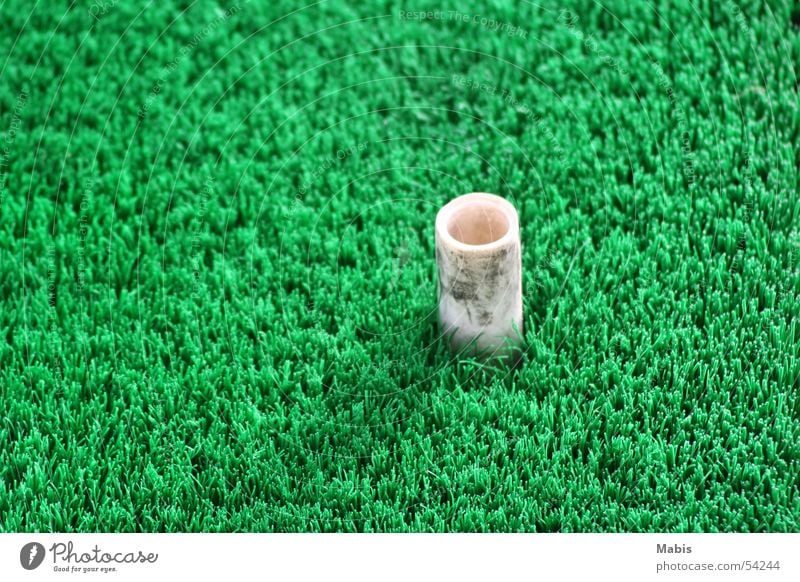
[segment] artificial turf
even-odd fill
[[[0,531],[800,531],[800,249],[798,63],[800,59],[800,6],[788,1],[528,2],[317,2],[54,2],[0,0],[0,331]],[[520,214],[523,247],[525,357],[512,369],[450,355],[437,330],[433,224],[437,209],[454,196],[471,191],[495,192],[514,202]]]

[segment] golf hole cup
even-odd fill
[[[512,357],[520,348],[522,327],[521,250],[518,215],[511,203],[496,195],[484,193],[470,193],[454,199],[440,209],[436,217],[435,232],[435,245],[438,274],[438,307],[441,330],[450,340],[452,349],[471,355],[482,357]]]

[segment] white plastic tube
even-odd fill
[[[441,331],[450,338],[452,349],[483,357],[510,355],[518,350],[521,340],[522,324],[521,249],[518,215],[514,207],[506,200],[496,195],[484,193],[471,193],[456,198],[441,208],[436,217],[435,234],[436,259],[438,270],[438,302]]]

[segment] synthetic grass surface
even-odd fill
[[[800,245],[798,80],[800,7],[790,2],[475,2],[459,4],[325,1],[304,7],[290,2],[0,2],[0,330],[0,530],[13,531],[800,531],[800,307]],[[509,371],[450,355],[437,332],[433,227],[436,210],[449,199],[469,191],[497,192],[517,205],[522,226],[526,352],[520,365]]]

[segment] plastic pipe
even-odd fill
[[[508,356],[516,353],[521,343],[522,323],[521,248],[518,215],[512,204],[498,196],[486,193],[470,193],[454,199],[440,209],[436,217],[435,232],[435,244],[438,273],[438,306],[441,331],[448,336],[454,350],[481,357]]]

